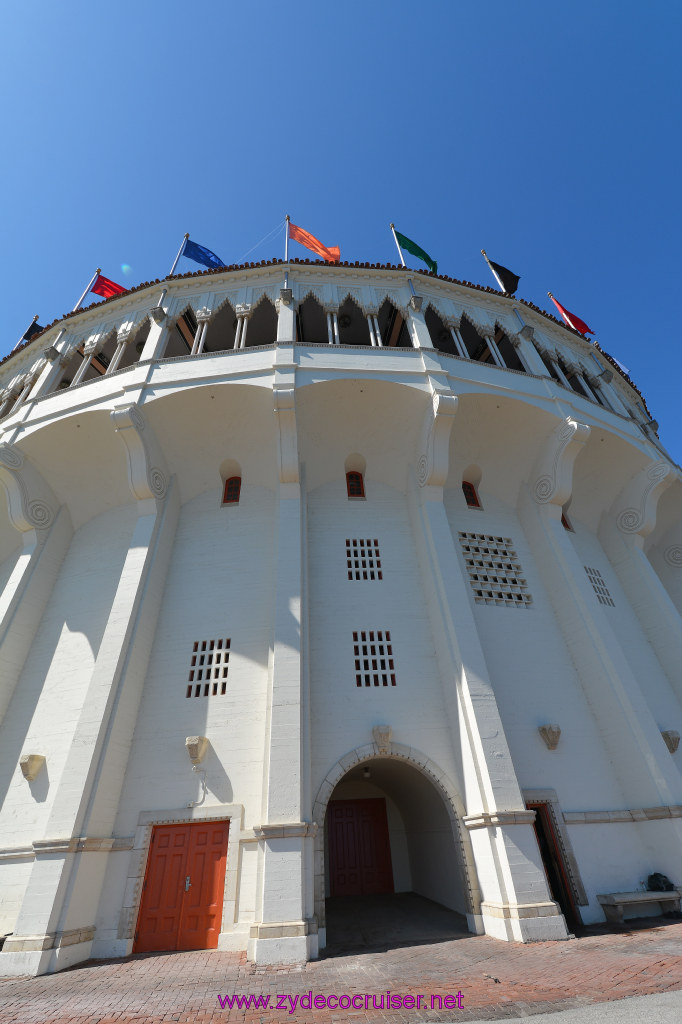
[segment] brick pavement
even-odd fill
[[[207,951],[184,953],[142,955],[114,961],[94,961],[59,974],[32,979],[0,979],[0,1024],[159,1024],[167,1022],[270,1024],[317,1022],[321,1024],[398,1024],[508,1018],[575,1007],[632,996],[682,989],[682,922],[657,919],[617,933],[602,927],[568,942],[526,944],[504,943],[485,936],[470,936],[431,944],[332,956],[302,967],[258,967],[246,962],[244,954]],[[326,994],[366,994],[379,996],[388,989],[395,994],[442,994],[462,992],[462,1009],[372,1009],[349,1009],[277,1010],[220,1008],[217,995],[270,995],[274,1007],[277,995]]]

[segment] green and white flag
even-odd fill
[[[438,267],[437,262],[430,257],[419,245],[404,235],[393,228],[396,241],[399,247],[404,249],[416,257],[422,260],[429,268],[436,275]]]

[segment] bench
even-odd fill
[[[660,913],[680,911],[680,898],[682,894],[682,890],[675,889],[668,891],[647,891],[625,892],[597,895],[608,923],[623,924],[624,918],[634,916],[625,912],[630,908],[651,905],[653,911],[654,906],[658,906]]]

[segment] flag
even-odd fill
[[[213,252],[209,249],[194,242],[187,238],[182,251],[182,255],[202,265],[212,268],[224,267],[226,264]]]
[[[486,256],[486,260],[502,288],[505,293],[513,295],[518,288],[520,277],[512,272],[508,269],[490,260]]]
[[[21,341],[27,341],[31,340],[34,336],[46,329],[37,322],[38,321],[33,321],[25,333],[22,337]]]
[[[340,247],[327,247],[314,236],[304,229],[296,225],[289,221],[289,238],[296,241],[323,259],[328,262],[338,262],[340,259]]]
[[[548,292],[548,294],[559,311],[562,317],[567,324],[582,334],[594,334],[594,331],[585,324],[586,323],[574,314],[568,311],[556,300],[552,294]]]
[[[124,294],[128,289],[114,282],[100,274],[98,274],[93,285],[91,286],[90,291],[103,297],[108,298],[118,295]]]
[[[395,236],[400,246],[405,249],[410,253],[423,261],[433,273],[437,273],[437,262],[430,257],[420,246],[396,230],[395,231]]]

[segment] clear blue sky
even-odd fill
[[[601,344],[629,368],[661,426],[661,438],[678,462],[682,461],[679,403],[682,335],[676,305],[680,281],[681,100],[679,47],[682,36],[682,5],[671,0],[571,0],[482,0],[323,2],[121,0],[116,5],[32,0],[6,9],[0,79],[4,101],[3,222],[2,275],[7,301],[0,356],[10,350],[38,311],[43,324],[71,309],[95,268],[127,286],[167,274],[184,232],[233,263],[289,214],[328,244],[340,244],[342,260],[395,261],[390,220],[437,259],[442,274],[493,285],[479,249],[522,276],[518,294],[549,310],[548,289],[593,327]],[[284,255],[282,231],[248,257],[254,260]],[[291,255],[309,255],[292,243]]]

